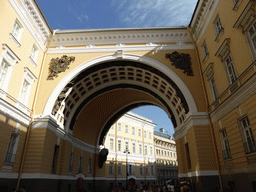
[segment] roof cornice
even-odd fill
[[[186,28],[182,27],[180,28],[145,28],[123,29],[98,29],[92,30],[94,29],[88,30],[68,30],[56,31],[51,47],[66,46],[73,46],[104,45],[115,44],[113,45],[120,44],[146,44],[151,42],[154,43],[177,43],[192,42],[188,32]]]
[[[38,33],[43,37],[44,42],[46,42],[49,37],[51,37],[52,33],[52,30],[46,19],[43,14],[43,13],[38,4],[36,0],[17,0],[26,12],[31,23],[35,28]]]

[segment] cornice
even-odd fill
[[[95,153],[95,146],[93,146],[83,142],[76,138],[71,135],[59,127],[59,126],[55,119],[51,116],[47,116],[43,117],[41,116],[37,116],[34,120],[32,128],[46,128],[50,130],[62,139],[67,141],[71,143],[72,145],[73,146],[82,150],[85,151],[92,153]],[[99,148],[97,148],[96,153],[99,153]]]
[[[68,48],[64,47],[50,48],[47,53],[48,54],[67,54],[86,53],[91,53],[110,52],[116,52],[116,53],[121,50],[126,52],[135,51],[145,51],[164,50],[179,50],[190,49],[194,49],[194,45],[192,44],[173,44],[171,45],[151,45],[131,46],[123,46],[121,47],[117,46],[115,47],[111,46],[107,47],[98,47],[90,46],[82,48]]]
[[[213,5],[214,0],[201,0],[198,5],[195,11],[195,14],[191,23],[192,33],[196,35],[198,35],[207,15],[209,10],[212,8],[212,3]]]
[[[1,98],[0,99],[0,113],[12,119],[25,126],[28,126],[31,120],[31,117],[9,103]]]
[[[185,121],[182,127],[180,127],[176,128],[176,131],[174,135],[175,140],[177,140],[183,138],[187,133],[189,129],[195,126],[202,126],[209,125],[209,120],[206,112],[199,112],[196,114],[190,115]]]
[[[194,16],[190,26],[191,27],[191,31],[193,35],[193,37],[197,44],[200,42],[211,20],[215,13],[215,11],[220,1],[221,0],[201,0],[198,5],[195,12],[195,16]]]
[[[20,2],[25,8],[29,16],[31,23],[33,23],[34,27],[36,27],[38,33],[39,31],[41,36],[42,35],[44,39],[44,43],[51,35],[51,30],[49,26],[49,25],[44,17],[40,8],[36,2],[34,1],[36,0],[19,0]]]
[[[159,28],[157,29],[143,29],[145,30],[140,29],[136,30],[131,28],[130,31],[126,30],[117,30],[111,29],[103,31],[104,30],[85,31],[87,30],[77,31],[73,30],[68,33],[61,33],[61,31],[57,31],[55,35],[51,44],[51,47],[66,46],[78,46],[95,45],[99,45],[126,44],[147,44],[151,42],[154,43],[169,43],[171,42],[181,44],[187,42],[192,42],[188,32],[186,28],[171,28],[167,30]]]

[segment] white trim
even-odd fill
[[[14,37],[12,33],[10,33],[9,36],[10,40],[11,38],[17,46],[17,47],[21,47],[20,41],[15,37]]]
[[[8,56],[14,61],[10,64],[14,65],[14,64],[19,62],[20,60],[20,58],[11,50],[7,44],[2,44],[2,48],[4,51],[2,55],[8,54]]]
[[[4,50],[2,54],[2,57],[0,59],[0,64],[5,60],[8,64],[9,65],[7,69],[6,76],[5,76],[3,84],[1,89],[4,89],[2,90],[7,91],[9,84],[9,83],[12,73],[13,68],[16,63],[20,61],[20,58],[11,50],[7,44],[2,44],[2,49]]]
[[[32,128],[46,128],[50,130],[54,133],[59,137],[64,140],[70,142],[70,143],[72,146],[82,150],[82,151],[86,151],[94,154],[96,150],[96,154],[100,153],[99,152],[99,148],[86,143],[74,137],[67,132],[60,128],[59,127],[55,119],[51,116],[47,116],[43,117],[44,116],[39,116],[34,119],[34,122]]]
[[[191,172],[187,173],[179,174],[178,175],[179,178],[188,177],[192,177],[207,176],[218,176],[218,171],[216,170],[212,170],[210,171],[199,171]]]
[[[157,61],[147,57],[138,55],[127,54],[123,54],[123,60],[139,61],[140,62],[145,63],[161,71],[168,76],[172,78],[173,82],[179,87],[185,98],[189,106],[190,110],[192,114],[197,112],[197,107],[193,97],[188,88],[185,84],[176,73],[175,73],[169,68],[163,64]],[[43,113],[44,116],[51,114],[52,108],[58,96],[65,86],[78,74],[85,69],[89,67],[98,63],[102,63],[103,62],[116,60],[116,58],[115,54],[111,54],[111,55],[102,56],[85,62],[77,67],[69,73],[63,78],[53,91],[50,96],[45,106]]]
[[[28,126],[31,120],[31,117],[26,114],[17,108],[7,102],[1,98],[0,99],[0,113],[18,122],[23,125]]]
[[[185,137],[189,129],[190,130],[192,127],[197,126],[202,126],[209,125],[209,120],[206,112],[198,112],[197,114],[189,115],[185,121],[182,127],[177,127],[175,131],[174,136],[175,140],[177,140],[181,138]]]
[[[196,42],[198,46],[199,42],[200,43],[205,33],[206,29],[207,29],[209,24],[212,19],[212,18],[216,12],[214,11],[216,10],[218,5],[220,1],[221,0],[217,0],[213,1],[213,0],[210,2],[209,15],[208,13],[204,15],[204,18],[200,21],[205,23],[200,25],[202,25],[202,27],[195,30],[198,31],[196,35],[199,38],[193,38],[198,40]],[[197,10],[200,10],[202,7],[203,1],[199,2],[201,3],[202,2],[201,6],[199,6],[198,5]],[[196,15],[193,17],[196,18]],[[192,23],[192,27],[193,29],[193,25]],[[196,21],[196,20],[197,19],[193,20]]]
[[[149,46],[145,45],[139,46],[135,46],[115,47],[96,47],[76,48],[61,48],[63,49],[55,48],[50,48],[47,53],[48,54],[66,54],[85,53],[93,53],[112,52],[116,52],[118,56],[118,58],[123,58],[120,56],[122,56],[124,51],[128,52],[139,51],[148,51],[171,50],[177,50],[194,49],[194,45],[192,44],[184,44],[180,45],[175,44],[171,45],[155,45]]]
[[[12,173],[0,172],[0,178],[4,179],[2,178],[9,179],[17,179],[18,177],[18,173]]]

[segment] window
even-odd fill
[[[80,155],[79,160],[79,168],[78,173],[82,173],[82,167],[83,157],[84,156]]]
[[[140,164],[140,175],[143,175],[143,164]]]
[[[149,165],[146,165],[146,174],[149,175]]]
[[[250,42],[249,43],[251,44],[252,48],[254,51],[252,52],[255,52],[256,50],[256,21],[251,27],[249,30],[247,36],[250,38],[248,38]]]
[[[214,21],[213,24],[215,32],[217,37],[216,37],[215,41],[218,41],[219,37],[223,32],[223,28],[221,22],[221,21],[218,15],[217,16]]]
[[[113,173],[113,162],[109,162],[109,174],[112,175]]]
[[[92,173],[92,158],[89,158],[88,165],[88,173]]]
[[[191,170],[191,164],[190,155],[188,143],[185,144],[185,148],[187,163],[188,169]]]
[[[153,148],[154,147],[150,146],[150,155],[153,156]]]
[[[118,151],[121,151],[121,140],[118,140]]]
[[[13,29],[10,35],[10,38],[13,39],[17,46],[19,47],[21,46],[19,42],[21,38],[23,30],[23,28],[19,21],[18,22],[17,18],[14,24]]]
[[[4,50],[1,58],[0,59],[0,88],[5,91],[7,91],[7,90],[11,76],[13,67],[14,67],[15,63],[16,63],[20,60],[12,50],[5,44],[3,44],[3,50]]]
[[[139,154],[142,155],[142,146],[143,145],[139,144]]]
[[[119,161],[118,166],[117,174],[121,175],[121,171],[122,163],[120,162]]]
[[[33,45],[30,57],[30,60],[36,68],[36,65],[37,67],[36,63],[39,51],[37,47],[34,45]]]
[[[125,125],[125,133],[128,133],[128,125]]]
[[[148,155],[148,149],[146,144],[145,147],[145,155]]]
[[[132,143],[132,152],[135,153],[136,153],[136,144],[134,143]]]
[[[127,141],[125,141],[125,151],[126,149],[129,150],[129,142]]]
[[[110,138],[110,150],[113,150],[114,148],[114,139],[112,138]]]
[[[153,133],[149,132],[149,139],[152,139],[152,134]]]
[[[212,98],[213,102],[214,101],[218,98],[218,94],[217,87],[214,76],[212,76],[210,80],[209,78],[209,82]]]
[[[244,118],[240,120],[240,124],[243,137],[244,141],[244,146],[246,154],[247,153],[251,153],[256,152],[256,147],[254,138],[250,124],[248,117],[244,117]]]
[[[58,159],[59,153],[59,146],[57,145],[55,145],[54,152],[53,156],[52,169],[51,173],[54,173],[55,175],[57,168]]]
[[[114,125],[112,125],[111,128],[111,130],[114,130]]]
[[[130,175],[134,175],[134,164],[130,163],[128,166],[128,174]]]
[[[203,61],[205,61],[209,54],[207,47],[206,42],[204,41],[201,48],[202,48],[203,57]]]
[[[118,131],[121,131],[121,123],[118,123]]]
[[[235,82],[237,78],[234,66],[231,55],[230,55],[225,59],[224,63],[225,61],[225,65],[227,73],[229,84],[231,84]]]
[[[138,136],[142,137],[141,136],[141,129],[138,129]]]
[[[2,62],[0,66],[0,87],[2,87],[4,83],[4,82],[7,72],[9,65],[10,67],[9,62],[8,64],[6,60],[2,60]]]
[[[144,131],[144,138],[147,138],[147,133],[148,132]]]
[[[20,102],[23,103],[25,102],[27,91],[28,93],[29,84],[27,80],[24,80],[23,83],[21,90],[20,97]]]
[[[155,166],[151,165],[151,175],[154,175],[154,167]]]
[[[23,80],[22,86],[20,92],[19,99],[18,99],[22,104],[27,105],[29,98],[30,92],[32,85],[33,82],[36,78],[28,68],[25,68],[25,74]]]
[[[69,170],[70,173],[72,173],[73,167],[73,152],[71,152],[70,157]]]
[[[231,154],[228,140],[226,130],[224,129],[220,131],[220,135],[222,146],[223,151],[223,155],[224,159],[228,159],[231,158]]]
[[[19,138],[19,135],[15,133],[12,133],[10,138],[8,146],[7,151],[4,162],[7,163],[14,163],[15,157],[16,152]]]
[[[135,135],[135,127],[132,127],[132,135]]]

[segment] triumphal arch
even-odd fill
[[[88,191],[107,191],[106,181],[110,178],[105,174],[108,151],[104,146],[107,132],[116,121],[127,112],[139,106],[152,105],[162,108],[168,115],[174,127],[177,150],[180,181],[189,181],[196,191],[212,191],[228,187],[234,190],[251,191],[256,188],[255,173],[256,152],[255,135],[256,104],[255,95],[256,70],[255,63],[256,54],[255,41],[255,1],[245,1],[200,0],[188,27],[166,27],[123,29],[102,29],[52,30],[35,0],[8,0],[0,2],[1,47],[0,52],[0,123],[1,144],[0,153],[0,190],[7,191],[16,186],[31,191],[77,191],[82,188]],[[125,180],[125,175],[119,175],[118,180]],[[145,154],[145,163],[149,158]],[[117,168],[113,174],[117,174]],[[140,168],[134,168],[139,172]]]

